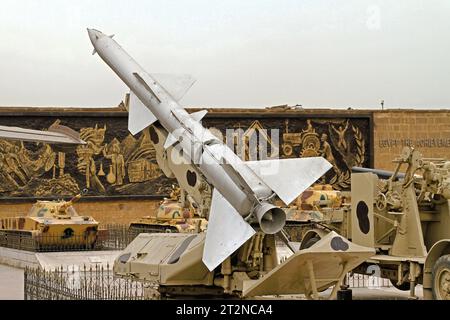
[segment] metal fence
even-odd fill
[[[51,271],[47,271],[37,268],[26,268],[24,272],[24,299],[27,300],[143,300],[150,299],[153,297],[148,293],[153,292],[149,284],[129,279],[119,278],[114,276],[113,271],[109,267],[97,266],[88,268],[84,267],[79,268],[75,267],[61,268]]]
[[[392,285],[389,279],[382,278],[377,276],[358,274],[355,273],[350,275],[347,278],[347,284],[348,284],[350,288],[383,288],[392,287]]]
[[[65,237],[61,235],[47,234],[37,235],[33,236],[29,233],[21,231],[16,232],[4,231],[0,231],[0,246],[10,248],[36,252],[69,251],[100,250],[122,250],[136,237],[136,233],[128,231],[128,226],[119,224],[103,225],[101,230],[95,235],[86,236],[80,235],[73,235],[69,237]]]
[[[107,266],[98,265],[93,267],[85,267],[72,266],[51,271],[46,271],[39,268],[26,268],[24,272],[24,300],[140,300],[159,299],[156,286],[148,282],[137,281],[127,278],[123,278],[115,277],[112,270]],[[378,288],[391,286],[389,280],[367,275],[355,274],[348,277],[347,285],[351,288]]]
[[[85,267],[80,270],[76,268],[60,269],[53,271],[46,271],[39,269],[27,268],[24,273],[24,296],[25,300],[145,300],[158,298],[156,288],[147,283],[124,278],[119,278],[114,276],[112,271],[107,268],[97,267],[87,269]],[[349,277],[348,285],[352,288],[368,288],[391,287],[389,280],[366,275],[355,275]]]

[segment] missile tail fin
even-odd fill
[[[167,149],[168,148],[177,142],[178,140],[173,134],[169,133],[166,140],[164,144],[164,149]]]
[[[174,74],[155,73],[150,76],[155,80],[177,101],[181,100],[181,99],[195,82],[196,80],[190,75],[180,74],[182,75]]]
[[[288,205],[299,195],[330,169],[332,166],[328,161],[321,157],[310,157],[306,158],[280,159],[269,160],[249,161],[245,162],[263,182],[274,191],[283,202]]]
[[[195,112],[190,114],[190,115],[195,121],[200,122],[207,113],[207,110],[202,110]]]
[[[128,128],[130,132],[134,135],[147,127],[157,121],[157,119],[153,114],[140,100],[134,93],[133,91],[130,92],[129,105]]]
[[[212,271],[219,265],[229,256],[240,247],[251,237],[255,234],[254,230],[231,205],[220,193],[217,189],[214,188],[208,222],[208,227],[206,233],[205,245],[202,260],[209,270]]]

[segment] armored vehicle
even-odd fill
[[[415,291],[416,284],[423,284],[424,299],[450,300],[450,161],[436,158],[424,158],[419,151],[406,146],[400,157],[394,160],[397,166],[394,172],[371,169],[355,168],[351,178],[351,210],[347,212],[338,232],[347,237],[355,244],[372,247],[377,253],[353,272],[364,273],[368,270],[379,270],[378,276],[390,279],[394,286],[402,290],[410,290],[410,298],[416,298]],[[305,248],[318,241],[332,229],[336,230],[337,225],[329,221],[321,220],[304,234],[301,247]],[[400,173],[401,166],[406,166],[406,173]]]
[[[205,231],[207,227],[207,220],[199,216],[197,203],[189,200],[184,191],[178,187],[172,186],[173,189],[170,198],[166,198],[160,203],[155,216],[146,216],[142,217],[137,220],[130,223],[129,229],[129,233],[133,238],[142,233],[196,233]]]
[[[2,241],[8,242],[8,237],[11,242],[18,239],[24,242],[30,238],[36,247],[31,249],[41,249],[42,250],[55,248],[59,249],[69,248],[91,248],[97,240],[98,222],[89,216],[80,216],[72,205],[81,198],[82,194],[78,194],[69,201],[57,200],[59,201],[37,201],[30,210],[27,216],[19,217],[4,218],[0,219],[0,233]]]
[[[291,241],[301,242],[307,232],[313,229],[317,232],[321,230],[326,233],[333,230],[345,237],[348,236],[347,231],[348,219],[350,211],[350,192],[334,190],[331,185],[314,185],[303,192],[296,200],[293,205],[285,208],[286,214],[286,225],[284,229],[288,235]],[[312,237],[302,243],[300,248],[306,248],[317,242],[318,238]]]

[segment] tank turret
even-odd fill
[[[75,196],[70,201],[60,200],[50,201],[42,200],[38,200],[29,211],[27,216],[20,217],[4,218],[0,219],[0,231],[7,236],[12,236],[16,235],[22,238],[32,238],[38,249],[49,249],[53,248],[66,249],[90,248],[94,245],[97,239],[98,223],[95,219],[89,216],[80,216],[72,205],[86,193],[86,189],[83,192]]]

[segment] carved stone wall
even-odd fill
[[[230,138],[230,134],[227,135],[227,130],[240,131],[241,133],[235,135],[239,142],[233,142],[236,146],[240,143],[244,149],[236,147],[235,149],[245,160],[258,160],[260,153],[256,149],[261,145],[268,145],[267,157],[291,158],[296,157],[311,157],[322,156],[333,164],[333,168],[323,177],[322,182],[331,184],[338,189],[348,189],[350,185],[350,169],[354,166],[362,166],[369,167],[371,163],[371,146],[370,142],[371,128],[371,118],[367,116],[352,117],[337,114],[333,116],[326,114],[301,114],[293,115],[281,113],[277,114],[271,114],[261,118],[257,115],[236,117],[237,116],[206,118],[203,123],[208,127],[220,131],[224,137]],[[258,141],[252,144],[248,142],[255,133]]]
[[[89,191],[89,195],[102,196],[131,195],[152,195],[167,194],[170,189],[170,181],[164,177],[156,164],[154,150],[149,138],[148,129],[134,137],[127,131],[127,119],[122,112],[119,116],[113,114],[101,116],[97,113],[83,111],[78,115],[66,116],[62,113],[33,115],[16,116],[0,115],[0,124],[35,129],[46,129],[56,120],[60,120],[62,125],[66,125],[79,132],[82,139],[86,141],[87,145],[77,147],[73,152],[65,153],[55,151],[51,145],[0,140],[0,192],[2,197],[35,197],[43,198],[54,196],[63,196],[75,194],[86,187]]]
[[[88,145],[78,147],[72,152],[63,153],[55,151],[51,145],[0,140],[0,197],[5,198],[35,197],[40,198],[71,196],[85,188],[89,189],[89,196],[115,197],[120,196],[160,196],[169,194],[171,186],[175,181],[166,178],[157,166],[154,149],[150,141],[148,129],[134,136],[127,131],[127,113],[119,108],[109,109],[67,109],[63,110],[47,109],[19,109],[0,109],[0,125],[16,126],[33,129],[46,129],[57,120],[79,132],[82,139],[86,141]],[[371,117],[366,115],[355,116],[347,112],[340,113],[318,112],[298,112],[289,110],[269,111],[262,109],[248,109],[242,112],[231,109],[212,109],[203,121],[204,125],[226,137],[228,128],[235,133],[231,136],[237,148],[244,146],[243,158],[253,160],[255,145],[251,143],[253,137],[257,137],[258,145],[262,143],[268,146],[268,156],[297,157],[323,156],[335,166],[323,177],[323,182],[330,183],[340,189],[348,189],[350,181],[350,167],[355,166],[368,166],[372,163],[370,138],[371,132]]]

